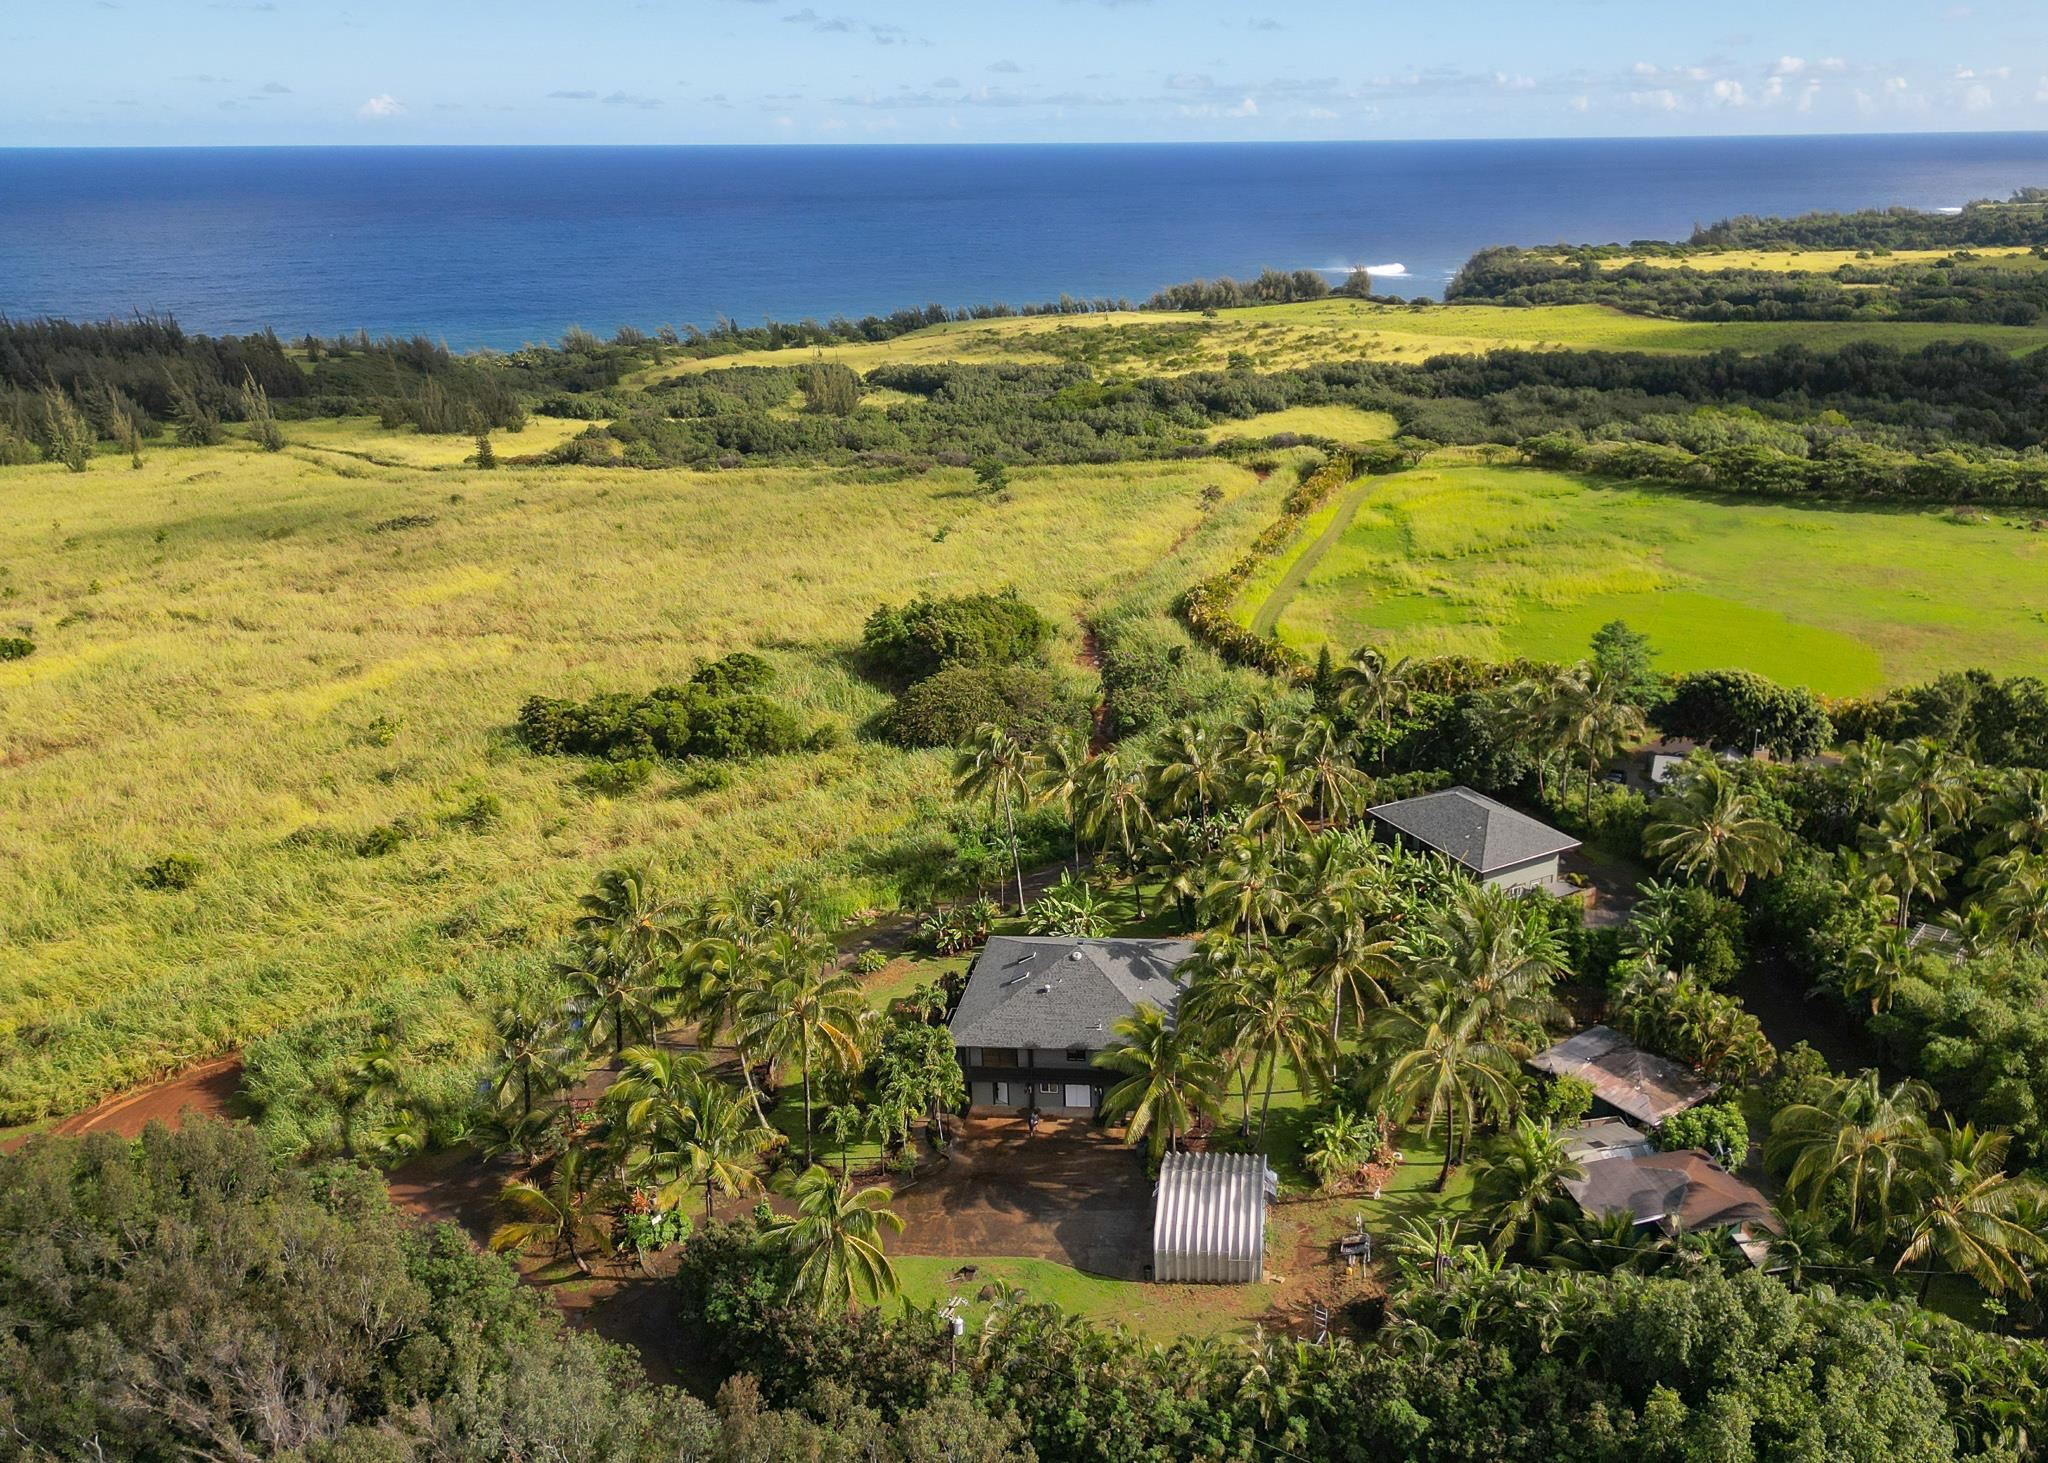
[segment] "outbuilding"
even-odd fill
[[[1267,1201],[1277,1193],[1277,1176],[1259,1154],[1168,1152],[1163,1161],[1156,1188],[1153,1240],[1153,1280],[1174,1283],[1255,1283],[1262,1277]]]
[[[1581,847],[1578,840],[1462,785],[1442,791],[1373,807],[1369,811],[1378,824],[1409,847],[1440,854],[1483,883],[1515,891],[1540,889],[1560,893],[1570,889],[1561,881],[1561,857]]]

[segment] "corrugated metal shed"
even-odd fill
[[[1183,1283],[1254,1283],[1262,1276],[1266,1201],[1277,1189],[1277,1178],[1261,1154],[1169,1153],[1164,1158],[1156,1188],[1153,1277],[1156,1281]]]

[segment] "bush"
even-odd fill
[[[33,641],[24,636],[0,636],[0,661],[23,659],[33,653],[36,648]]]
[[[406,831],[396,823],[376,826],[367,831],[358,841],[356,848],[358,856],[366,858],[385,856],[398,850],[406,839]]]
[[[921,595],[902,608],[880,607],[867,619],[862,645],[875,668],[908,681],[920,680],[950,666],[1007,667],[1036,657],[1051,634],[1051,624],[1011,588],[998,593],[936,598]]]
[[[884,721],[884,734],[896,745],[913,748],[953,747],[962,744],[983,724],[999,725],[1021,740],[1035,742],[1058,730],[1076,729],[1085,721],[1086,711],[1051,672],[1028,668],[954,665],[914,684],[903,693]]]
[[[1725,1164],[1737,1165],[1746,1157],[1750,1140],[1748,1124],[1738,1103],[1730,1100],[1700,1105],[1667,1118],[1654,1137],[1660,1150],[1703,1149]]]
[[[139,881],[145,888],[164,891],[176,891],[190,888],[198,879],[203,870],[203,865],[197,857],[173,851],[152,862],[142,871]]]
[[[1817,698],[1803,688],[1786,688],[1754,673],[1739,669],[1693,672],[1678,678],[1668,701],[1657,713],[1657,722],[1668,734],[1746,753],[1759,746],[1790,760],[1811,756],[1826,748],[1834,738],[1833,726]]]
[[[1597,1093],[1590,1082],[1576,1075],[1565,1074],[1541,1083],[1530,1107],[1534,1114],[1562,1128],[1581,1122],[1591,1110]]]
[[[774,674],[772,666],[761,656],[747,652],[733,652],[701,667],[691,675],[690,684],[714,696],[758,692],[773,682]]]
[[[725,760],[792,752],[813,744],[832,745],[837,732],[808,732],[793,711],[757,691],[772,681],[771,667],[758,656],[737,652],[698,669],[687,686],[659,686],[642,698],[616,692],[602,693],[584,702],[533,696],[522,706],[517,719],[517,736],[531,751],[546,755],[584,755],[620,761],[696,757]]]
[[[879,973],[889,964],[889,957],[884,951],[874,948],[868,948],[859,952],[854,961],[853,968],[860,975],[871,975]]]

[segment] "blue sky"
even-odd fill
[[[517,0],[8,0],[0,5],[0,52],[13,58],[0,99],[0,145],[484,143],[662,143],[1250,140],[2048,129],[2048,4],[2041,0],[1724,0],[1716,5],[1668,0],[1442,0],[1435,4],[1342,0]]]

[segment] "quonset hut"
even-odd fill
[[[1153,1241],[1153,1280],[1176,1283],[1255,1283],[1262,1275],[1267,1201],[1277,1192],[1277,1177],[1259,1154],[1191,1153],[1167,1152],[1157,1181]]]

